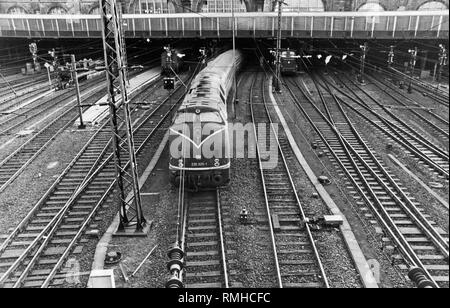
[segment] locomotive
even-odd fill
[[[169,46],[170,47],[164,47],[164,50],[161,55],[161,74],[164,76],[172,76],[173,72],[178,73],[183,70],[184,63],[183,59],[184,55],[181,51],[173,48]]]
[[[282,49],[281,48],[279,58],[280,56],[280,70],[281,74],[287,75],[290,74],[296,74],[298,71],[300,66],[299,64],[299,60],[300,56],[298,56],[296,52],[288,48],[286,49]],[[277,61],[276,57],[277,53],[276,49],[269,49],[270,53],[272,56],[272,63],[275,67],[277,63]]]
[[[243,56],[240,51],[236,51],[233,66],[233,51],[227,51],[218,56],[213,60],[194,78],[180,107],[175,114],[170,131],[170,160],[169,164],[170,180],[175,186],[179,186],[183,180],[184,186],[196,189],[207,189],[219,187],[228,184],[230,180],[230,150],[228,126],[227,103],[234,88],[233,76],[241,67],[243,60]]]
[[[299,65],[298,64],[298,58],[299,58],[295,52],[289,49],[287,49],[281,51],[280,59],[281,65],[281,73],[284,74],[295,74],[298,70]]]

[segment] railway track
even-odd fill
[[[188,288],[228,288],[229,284],[223,230],[219,190],[208,191],[192,193],[187,193],[185,202],[187,203],[185,233],[184,239],[185,257],[184,284]]]
[[[46,73],[45,74],[31,75],[26,76],[22,78],[14,79],[6,82],[5,79],[0,79],[0,91],[10,89],[10,87],[19,87],[31,85],[37,81],[44,81],[48,80],[48,77]]]
[[[324,95],[316,85],[320,96],[320,102],[315,102],[309,93],[293,79],[288,79],[287,88],[297,107],[307,119],[320,138],[317,143],[328,150],[332,158],[339,166],[350,181],[347,187],[351,195],[355,198],[360,210],[375,223],[379,224],[395,249],[393,256],[393,262],[398,262],[399,269],[406,270],[416,267],[422,268],[434,287],[448,287],[449,282],[448,249],[448,234],[436,226],[431,217],[424,213],[423,205],[419,204],[393,175],[358,132],[344,110],[339,100],[332,95]]]
[[[393,99],[397,103],[402,106],[412,114],[415,116],[415,117],[422,125],[424,127],[428,126],[431,131],[435,133],[442,143],[446,145],[448,151],[449,131],[449,121],[441,116],[437,114],[428,108],[423,106],[419,103],[410,98],[404,94],[395,87],[391,86],[388,82],[377,77],[373,75],[370,75],[370,80],[376,85],[378,89],[383,91],[387,88],[393,91],[384,91],[384,93]],[[405,103],[405,101],[410,103],[410,105]],[[413,107],[417,107],[416,109]]]
[[[34,159],[59,135],[68,127],[73,124],[75,120],[79,118],[77,105],[74,102],[73,106],[65,111],[55,119],[40,130],[28,140],[2,161],[0,163],[0,193],[6,189]],[[94,90],[94,92],[84,99],[83,105],[91,105],[93,104],[104,95],[103,91]],[[145,87],[142,91],[145,91],[154,86],[160,79],[156,80]]]
[[[108,122],[104,122],[79,153],[25,218],[9,235],[0,246],[0,283],[5,287],[45,287],[62,285],[68,273],[62,268],[69,256],[81,252],[82,245],[86,240],[86,231],[97,227],[95,223],[96,215],[109,206],[114,206],[114,188],[116,183],[111,144],[111,134]],[[134,138],[138,162],[150,140],[154,143],[161,141],[169,125],[170,116],[175,107],[180,103],[185,93],[180,85],[169,97],[161,101],[151,109],[139,114],[134,131]],[[129,162],[127,153],[122,153],[122,161],[128,161],[124,168],[128,168]],[[171,104],[169,98],[175,95],[175,103]]]
[[[0,116],[4,116],[9,114],[8,113],[12,110],[19,109],[21,105],[25,104],[24,103],[32,100],[35,99],[44,93],[50,90],[48,86],[46,87],[41,87],[43,86],[39,87],[39,88],[21,95],[18,95],[12,98],[4,99],[0,101]]]
[[[429,83],[413,78],[412,81],[409,76],[395,68],[391,68],[390,70],[382,69],[380,70],[385,74],[390,76],[393,78],[390,82],[394,84],[394,80],[401,80],[408,85],[411,80],[411,89],[419,92],[424,93],[434,101],[444,106],[449,107],[449,95],[448,91],[444,91]],[[367,68],[373,72],[375,72],[381,68],[371,65],[367,65]],[[353,62],[353,68],[359,67],[359,63]]]
[[[39,77],[30,79],[23,82],[9,82],[8,84],[4,83],[0,86],[0,97],[2,97],[2,102],[5,97],[10,97],[10,94],[11,95],[15,96],[20,94],[18,93],[27,93],[31,90],[33,90],[43,86],[43,85],[48,84],[47,74],[43,77]]]
[[[265,136],[266,140],[258,140],[257,149],[259,164],[269,222],[279,287],[306,288],[318,288],[329,287],[328,283],[309,225],[305,221],[306,217],[298,196],[288,165],[288,160],[293,152],[283,134],[276,134],[272,127],[273,123],[265,98],[265,76],[259,72],[253,83],[250,93],[250,107],[252,119],[255,126],[255,141],[256,137],[256,123],[265,123],[271,127]],[[270,152],[270,159],[277,158],[275,165],[268,164],[267,157],[261,157],[261,145],[268,145],[274,141],[277,145],[274,151]],[[258,132],[259,137],[262,132]]]
[[[8,112],[9,109],[13,108],[18,105],[19,105],[24,101],[28,100],[49,90],[48,82],[42,81],[40,82],[30,82],[26,85],[15,88],[14,93],[10,88],[8,92],[8,90],[0,91],[0,114],[3,112]]]
[[[55,98],[39,100],[15,112],[4,117],[4,119],[0,121],[0,136],[10,134],[17,131],[19,129],[23,129],[25,124],[38,117],[48,112],[54,108],[62,104],[69,99],[74,100],[74,94],[73,89],[65,92]],[[94,79],[92,83],[80,85],[80,92],[87,90],[92,93],[92,90],[88,90],[94,84],[102,79]]]
[[[335,82],[342,85],[348,89],[351,95],[334,84],[328,81],[324,78],[320,84],[324,88],[328,91],[332,88],[341,95],[337,97],[339,101],[347,106],[363,118],[369,123],[381,131],[386,137],[400,145],[412,156],[426,164],[431,172],[438,178],[445,179],[449,179],[449,158],[448,153],[428,140],[420,133],[413,129],[368,93],[349,80],[352,87],[345,82]]]
[[[0,193],[7,188],[33,160],[59,135],[75,121],[78,117],[78,110],[75,102],[72,107],[70,107],[37,132],[29,139],[9,155],[0,162]],[[90,97],[84,99],[84,104],[88,104],[95,103],[100,97],[104,95],[101,91],[96,91],[88,96]]]

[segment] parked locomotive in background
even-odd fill
[[[280,60],[281,64],[281,74],[286,74],[284,75],[292,74],[296,74],[299,70],[299,57],[295,51],[288,49],[283,49],[285,50],[281,50]]]
[[[161,55],[161,74],[164,76],[173,76],[174,72],[177,74],[183,70],[184,66],[184,61],[185,53],[181,50],[176,49],[169,46],[164,48],[164,50]]]
[[[169,169],[171,182],[178,187],[181,183],[187,187],[198,189],[214,188],[228,184],[230,180],[230,149],[228,129],[227,103],[235,90],[233,80],[235,72],[241,67],[243,60],[243,54],[237,50],[234,60],[232,51],[228,51],[221,54],[211,61],[207,65],[194,79],[182,104],[175,115],[170,131],[170,156]]]
[[[288,49],[280,49],[280,70],[281,74],[286,75],[291,75],[295,74],[300,71],[301,63],[300,56],[294,50]],[[277,62],[276,57],[277,54],[276,49],[270,49],[270,54],[272,58],[271,62],[275,70],[276,62]]]

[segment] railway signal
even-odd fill
[[[61,73],[59,67],[59,60],[60,62],[59,56],[57,51],[53,48],[52,50],[48,51],[48,53],[52,58],[52,64],[53,68],[56,73],[57,81],[57,89],[62,89],[62,80]]]
[[[447,64],[448,56],[446,48],[441,44],[439,46],[440,50],[439,55],[439,63],[438,61],[439,68],[436,80],[438,83],[438,88],[440,82],[444,66],[448,65]]]
[[[123,37],[121,13],[116,0],[99,0],[102,29],[102,36],[104,51],[106,75],[107,79],[108,101],[112,134],[117,189],[119,194],[120,209],[119,211],[120,221],[116,235],[140,235],[145,235],[145,231],[149,225],[143,215],[139,183],[138,181],[137,164],[133,138],[129,102],[126,85],[126,72],[127,70],[125,58],[125,41]],[[130,172],[126,170],[127,163],[124,161],[123,151],[128,152]],[[131,197],[127,199],[125,183],[131,185]],[[116,93],[120,93],[121,102],[117,102],[116,97]],[[122,106],[123,110],[123,116],[121,117],[117,114]],[[133,234],[126,231],[134,226],[135,230]],[[128,218],[127,212],[132,212],[132,218]]]
[[[30,53],[32,54],[33,63],[35,68],[36,68],[37,61],[36,63],[37,55],[37,50],[38,52],[37,44],[33,42],[34,43],[30,43],[29,46]]]
[[[390,50],[388,54],[388,59],[387,64],[388,62],[388,68],[392,68],[393,62],[394,64],[394,46],[390,46]]]
[[[409,64],[410,70],[410,76],[409,80],[408,93],[412,93],[412,81],[414,73],[415,65],[416,67],[418,48],[416,47],[413,49],[409,49],[408,52],[410,55],[411,56]]]
[[[365,82],[364,77],[365,65],[366,57],[368,49],[368,43],[366,42],[365,41],[364,45],[360,45],[361,52],[360,63],[360,72],[358,76],[358,81],[360,84],[364,84]]]

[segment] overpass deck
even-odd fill
[[[283,13],[282,24],[282,37],[306,38],[401,39],[448,39],[449,29],[449,11],[387,11],[383,12],[293,12]],[[125,35],[129,38],[195,38],[226,38],[232,36],[232,13],[184,13],[180,14],[123,14]],[[0,14],[0,37],[55,38],[78,38],[101,37],[101,21],[99,15],[10,15]],[[272,38],[276,36],[277,22],[277,12],[259,12],[257,13],[235,13],[236,36],[246,38]]]

